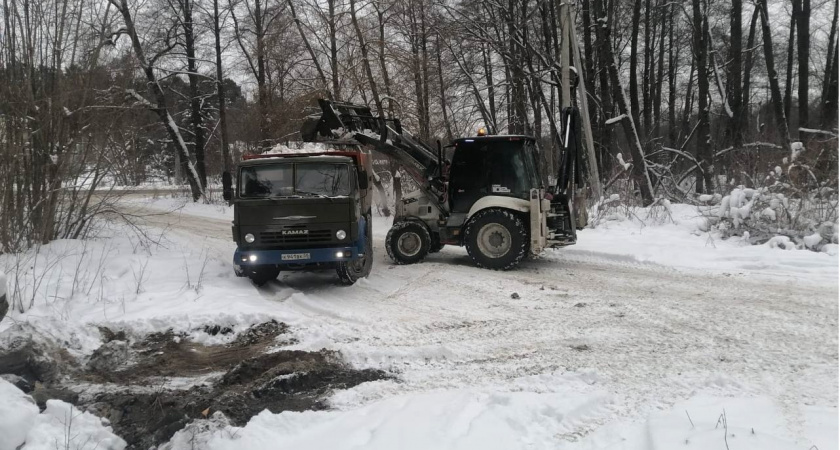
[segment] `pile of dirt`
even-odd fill
[[[38,386],[31,392],[41,403],[54,396],[74,403],[80,408],[109,420],[115,432],[129,443],[129,448],[145,449],[165,442],[195,419],[205,418],[217,412],[223,413],[233,425],[243,425],[253,416],[266,409],[275,412],[325,409],[324,399],[330,392],[387,377],[384,372],[376,370],[355,370],[343,363],[336,353],[324,350],[316,352],[275,350],[282,338],[290,330],[285,324],[270,320],[240,333],[227,345],[203,345],[189,340],[187,335],[170,331],[150,334],[133,342],[122,332],[102,328],[103,343],[83,366],[63,355],[59,361],[41,346],[18,344],[15,360],[27,360],[20,355],[30,352],[36,364],[20,364],[9,366],[3,364],[4,352],[0,351],[0,371],[19,376],[27,385]],[[176,389],[166,381],[176,378],[209,377],[210,382],[198,383],[187,389]],[[88,385],[107,385],[81,396],[73,389],[79,380]],[[209,329],[223,334],[224,327]]]

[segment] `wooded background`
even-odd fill
[[[400,118],[411,132],[428,143],[471,134],[484,125],[493,133],[522,133],[538,137],[546,173],[552,173],[557,156],[560,95],[561,1],[517,0],[2,0],[0,42],[0,238],[3,251],[15,251],[39,242],[83,235],[92,217],[110,209],[92,193],[112,186],[185,180],[195,200],[207,197],[206,187],[245,152],[256,152],[300,137],[296,133],[318,96],[369,104],[379,113]],[[699,194],[724,194],[738,184],[751,188],[783,184],[792,198],[829,201],[836,221],[838,77],[837,0],[583,0],[572,3],[583,64],[574,71],[586,86],[599,170],[606,193],[619,190],[644,206],[660,198],[696,203]],[[381,170],[393,180],[398,166]]]

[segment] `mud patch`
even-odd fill
[[[326,409],[324,400],[332,391],[351,387],[364,382],[386,378],[386,373],[376,370],[355,370],[346,365],[336,353],[324,350],[317,352],[283,350],[277,348],[293,340],[285,324],[272,321],[257,325],[239,334],[227,345],[204,345],[189,340],[187,335],[171,331],[150,334],[131,343],[125,333],[102,329],[103,343],[84,365],[53,361],[48,371],[28,364],[11,371],[0,364],[0,371],[14,373],[38,386],[31,393],[41,403],[50,398],[60,398],[110,421],[115,433],[121,436],[133,449],[145,449],[164,443],[195,419],[207,418],[217,412],[223,413],[233,425],[244,425],[253,416],[266,409],[274,412]],[[186,388],[173,386],[172,379],[187,380]],[[202,331],[223,334],[223,328],[206,328]],[[58,382],[57,372],[63,375]]]

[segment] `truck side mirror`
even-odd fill
[[[230,173],[226,171],[222,173],[222,195],[224,200],[230,202],[232,198],[232,177]]]
[[[368,175],[367,171],[363,171],[359,172],[359,179],[358,181],[359,189],[368,189]]]

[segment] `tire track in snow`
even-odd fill
[[[473,268],[463,249],[447,248],[415,266],[393,266],[385,255],[382,236],[374,235],[376,261],[371,277],[350,288],[341,287],[328,275],[286,273],[266,291],[256,291],[270,300],[282,302],[308,319],[301,332],[303,344],[321,345],[341,351],[353,365],[394,370],[402,381],[377,395],[489,384],[505,390],[510,381],[524,376],[551,373],[595,371],[597,385],[618,397],[609,408],[616,415],[631,417],[685,399],[695,391],[768,393],[795,416],[798,404],[805,402],[837,406],[837,287],[793,286],[780,282],[678,270],[628,259],[554,252],[545,258],[524,261],[518,271],[496,272]],[[233,250],[228,222],[182,215],[176,220],[156,215],[151,224],[207,239],[203,242],[228,261]]]

